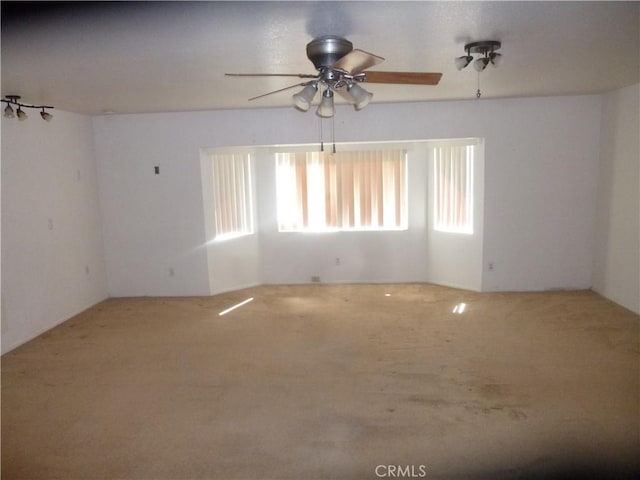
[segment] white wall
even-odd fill
[[[601,96],[586,96],[398,104],[371,104],[362,113],[345,106],[338,107],[335,122],[337,142],[414,140],[482,136],[485,140],[485,190],[482,288],[486,290],[538,290],[550,288],[590,288],[599,150]],[[318,143],[318,121],[315,115],[287,108],[166,114],[106,116],[94,118],[97,159],[103,211],[107,269],[110,295],[166,295],[205,294],[234,287],[236,266],[243,261],[242,248],[226,245],[234,254],[215,269],[205,227],[199,149],[206,147]],[[416,231],[403,234],[274,234],[272,211],[267,205],[273,193],[272,165],[257,160],[262,275],[256,282],[299,283],[317,274],[329,281],[409,281],[430,278],[425,236]],[[426,210],[415,212],[414,225],[425,225]],[[245,267],[255,261],[255,249],[250,246]],[[161,175],[153,175],[153,165],[161,166]],[[339,269],[335,265],[335,257],[343,259]],[[494,263],[494,271],[488,271],[487,263]]]
[[[2,117],[2,353],[10,350],[107,297],[105,271],[93,143],[92,123],[89,117],[54,110],[52,122],[43,122],[35,110],[25,122]]]
[[[602,113],[602,128],[597,227],[595,248],[593,285],[594,290],[635,312],[640,314],[640,200],[639,195],[640,171],[640,119],[640,83],[632,86],[604,95]]]
[[[485,147],[485,259],[484,290],[541,290],[557,288],[591,288],[593,236],[599,137],[600,97],[554,97],[542,99],[528,99],[528,109],[519,108],[519,100],[507,101],[493,113],[509,119],[510,125],[499,125],[495,135],[502,137],[502,141],[487,141]],[[486,268],[491,261],[496,269],[491,272]]]
[[[101,196],[109,295],[115,296],[162,295],[205,295],[233,289],[244,283],[255,283],[244,275],[238,278],[238,271],[253,271],[257,248],[248,238],[237,242],[211,243],[212,235],[205,225],[201,153],[202,148],[291,142],[291,138],[309,142],[316,131],[314,122],[303,128],[299,112],[289,109],[276,110],[226,111],[160,114],[104,116],[94,118],[96,153]],[[285,126],[294,124],[300,128],[292,136]],[[160,166],[160,175],[155,175],[154,168]]]

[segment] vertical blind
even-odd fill
[[[284,153],[276,154],[278,219],[280,231],[307,231],[332,229],[351,230],[378,229],[406,229],[406,152],[401,150],[346,151],[329,154],[322,152]]]
[[[216,238],[248,234],[253,232],[251,205],[251,181],[249,155],[245,154],[211,154],[213,169],[213,177],[215,209],[215,222]]]
[[[434,229],[443,231],[473,234],[473,155],[474,147],[470,145],[450,145],[434,147]]]

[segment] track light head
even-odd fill
[[[7,105],[4,110],[4,117],[7,118],[14,118],[15,116],[14,111],[9,103],[7,103]]]
[[[18,120],[23,121],[28,117],[27,115],[19,106],[16,112],[16,117],[17,115]]]
[[[455,59],[455,65],[458,70],[462,70],[463,69],[469,65],[473,59],[474,58],[470,55],[464,55],[466,56],[462,56]]]
[[[53,117],[53,115],[45,111],[44,109],[44,107],[40,113],[41,118],[44,120],[50,122]]]
[[[481,72],[486,68],[490,61],[488,57],[483,57],[475,60],[474,65],[475,70],[479,72]]]
[[[502,55],[498,53],[492,52],[489,55],[490,62],[492,66],[497,67],[501,65],[502,61]]]

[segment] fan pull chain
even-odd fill
[[[334,154],[336,153],[335,136],[335,116],[333,116],[331,117],[332,137],[332,141],[333,145],[332,152]]]
[[[336,154],[335,133],[335,117],[331,117],[331,129],[332,153]],[[320,151],[324,153],[324,142],[323,123],[323,119],[319,117],[320,137]]]
[[[476,97],[479,99],[481,96],[480,83],[480,72],[478,72],[477,75],[477,90]]]

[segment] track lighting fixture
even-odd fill
[[[483,71],[490,62],[494,67],[499,65],[501,58],[501,54],[496,53],[495,51],[501,48],[501,42],[492,40],[487,41],[483,41],[473,42],[465,45],[466,55],[459,57],[455,59],[455,64],[458,70],[462,70],[472,62],[474,58],[471,54],[480,54],[483,55],[474,61],[474,68],[478,71]]]
[[[22,108],[28,108],[41,109],[40,115],[43,120],[48,121],[52,119],[53,115],[45,111],[45,109],[53,109],[53,106],[41,105],[36,105],[26,104],[19,101],[21,97],[18,95],[5,95],[1,101],[6,103],[6,106],[4,110],[4,117],[9,118],[17,117],[21,121],[25,120],[28,116]],[[13,110],[12,105],[16,107],[16,111]]]
[[[501,42],[493,40],[473,42],[465,45],[466,55],[456,58],[454,62],[458,71],[466,68],[469,64],[473,62],[474,68],[478,73],[484,71],[489,64],[496,67],[501,63],[502,55],[496,52],[501,46]],[[478,84],[477,97],[480,98],[481,94],[479,86],[479,77]],[[473,54],[479,54],[482,55],[474,60]]]

